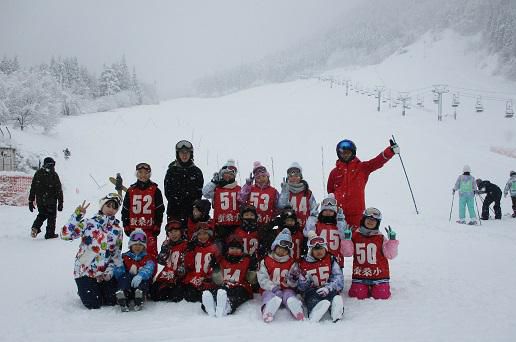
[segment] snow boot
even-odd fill
[[[304,314],[301,301],[297,298],[293,296],[293,297],[288,298],[287,302],[287,306],[290,311],[297,321],[298,320],[304,320]]]
[[[273,319],[275,314],[281,305],[282,301],[280,297],[276,296],[272,298],[264,305],[264,306],[262,310],[262,317],[264,321],[264,322],[268,323],[272,322]]]
[[[216,308],[216,317],[221,318],[219,317],[226,316],[230,311],[231,313],[231,307],[230,303],[228,299],[226,290],[220,289],[217,291]]]
[[[320,320],[328,310],[331,305],[330,301],[326,300],[321,300],[312,310],[309,315],[310,321],[315,322],[319,322]]]
[[[341,295],[337,295],[332,299],[331,306],[331,317],[333,322],[335,323],[341,319],[343,315],[344,309],[343,299]]]
[[[45,234],[45,239],[51,239],[58,238],[59,236],[58,234],[52,233],[50,234]]]
[[[472,220],[468,222],[468,225],[477,225],[477,221],[476,220]]]
[[[40,232],[40,230],[36,228],[31,228],[31,236],[32,238],[36,238],[37,236]]]
[[[516,218],[516,210],[511,216],[512,218]]]
[[[143,305],[144,299],[143,291],[140,289],[136,289],[135,292],[134,307],[134,311],[139,311],[141,310]]]
[[[128,312],[129,310],[127,299],[123,290],[119,290],[115,293],[117,301],[117,302],[120,306],[121,311],[124,312]]]
[[[211,292],[209,291],[203,291],[202,296],[202,305],[204,309],[204,310],[208,315],[209,316],[214,317],[216,313],[215,308],[215,301],[213,296]]]
[[[464,220],[457,220],[456,223],[461,224],[466,224],[466,221]]]

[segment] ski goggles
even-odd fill
[[[343,140],[338,143],[337,148],[339,150],[355,150],[355,146],[353,142],[349,140]]]
[[[167,232],[172,230],[177,229],[181,230],[182,229],[182,225],[180,221],[177,221],[173,220],[175,221],[170,221],[166,224],[165,229]]]
[[[382,218],[381,212],[376,208],[370,207],[372,208],[367,208],[364,212],[363,216],[367,218],[371,218],[380,221]]]
[[[280,246],[284,248],[292,249],[293,247],[293,243],[291,241],[285,240],[280,240],[278,244]]]
[[[287,170],[287,176],[301,176],[301,171],[298,169],[296,168],[291,169]]]
[[[267,171],[265,167],[264,166],[261,166],[257,167],[257,168],[253,170],[253,174],[256,175],[267,173]]]
[[[130,239],[133,242],[141,242],[146,243],[147,239],[145,234],[143,233],[133,233],[135,234],[131,234]]]
[[[187,150],[191,151],[193,150],[193,146],[192,146],[191,142],[184,140],[180,140],[176,145],[176,150]]]
[[[310,248],[315,248],[319,247],[326,248],[327,246],[327,244],[324,238],[320,237],[315,237],[310,240],[309,239],[308,246]]]
[[[145,163],[140,163],[136,165],[136,170],[144,169],[150,172],[151,172],[151,168],[149,164]]]
[[[235,175],[236,175],[237,171],[237,168],[234,166],[230,166],[222,168],[221,173],[221,175],[228,173]]]
[[[325,198],[322,202],[322,206],[330,206],[335,207],[337,206],[337,202],[335,198]]]
[[[109,202],[113,202],[116,204],[117,208],[121,205],[121,201],[120,196],[116,193],[110,193],[103,198],[101,199],[104,201],[106,201],[106,205]]]

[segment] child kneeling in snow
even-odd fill
[[[167,223],[165,227],[167,238],[163,243],[158,258],[158,263],[164,266],[161,272],[159,273],[151,287],[151,296],[154,301],[166,301],[178,302],[182,300],[184,296],[184,285],[181,283],[185,275],[184,259],[187,246],[187,242],[182,238],[183,232],[181,221],[173,219]]]
[[[262,290],[262,314],[263,320],[267,323],[271,322],[282,303],[286,306],[297,320],[304,320],[304,315],[301,302],[296,296],[294,291],[295,285],[288,282],[288,274],[296,267],[294,259],[292,257],[292,252],[293,244],[290,232],[286,227],[276,238],[272,244],[271,251],[260,263],[258,274],[258,281]]]
[[[128,311],[128,300],[134,299],[134,310],[139,311],[143,305],[144,299],[149,290],[150,285],[154,272],[155,264],[151,257],[146,253],[147,237],[144,230],[137,228],[131,232],[128,245],[129,251],[123,254],[123,265],[114,269],[114,274],[118,282],[119,289],[116,293],[117,302],[121,307],[122,312]]]
[[[331,317],[334,323],[341,319],[343,314],[343,300],[340,294],[344,286],[344,280],[342,270],[336,258],[328,252],[328,248],[326,240],[322,237],[318,236],[314,231],[310,231],[308,235],[308,253],[299,262],[299,267],[290,273],[290,280],[297,283],[298,290],[303,294],[304,300],[308,310],[308,315],[311,321],[318,322],[328,310],[331,306]]]
[[[211,291],[207,290],[202,293],[202,309],[210,316],[220,317],[234,313],[239,306],[253,297],[252,284],[256,284],[256,259],[244,253],[244,246],[243,239],[236,235],[231,235],[226,242],[227,247],[227,251],[224,255],[218,262],[213,259],[213,270],[212,279],[218,288]],[[214,298],[216,292],[216,303]]]
[[[361,222],[360,227],[353,232],[348,228],[344,233],[344,239],[342,242],[342,254],[346,257],[353,256],[353,263],[352,284],[347,295],[361,299],[372,297],[375,299],[388,299],[391,295],[389,281],[390,281],[389,264],[388,259],[393,259],[397,256],[399,242],[396,238],[396,232],[390,227],[385,229],[388,235],[388,239],[386,239],[379,229],[382,218],[381,212],[375,208],[367,208],[364,212]]]

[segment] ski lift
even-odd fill
[[[384,96],[382,99],[382,102],[385,103],[388,101],[388,98]]]
[[[423,107],[423,97],[419,96],[417,97],[417,101],[416,105],[419,107]]]
[[[434,92],[433,102],[436,104],[440,103],[439,102],[439,94],[436,92]]]
[[[459,106],[460,102],[459,96],[456,92],[456,94],[453,94],[452,107],[456,108],[457,107]]]
[[[398,104],[398,101],[396,100],[392,102],[392,107],[396,108]]]
[[[514,116],[514,112],[512,100],[508,100],[506,104],[506,110],[505,117],[508,118],[512,118]]]
[[[484,106],[483,108],[481,96],[478,96],[477,99],[475,108],[476,112],[483,112],[484,110]]]

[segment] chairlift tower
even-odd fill
[[[405,116],[406,114],[406,109],[409,108],[408,104],[407,104],[410,99],[409,94],[408,92],[400,92],[399,95],[398,100],[401,101],[402,105],[402,116]]]
[[[386,87],[380,86],[376,86],[376,90],[375,88],[376,94],[376,98],[378,99],[377,110],[379,113],[381,109],[381,106],[382,94],[385,88]]]
[[[460,101],[460,97],[459,99],[460,94],[458,93],[454,93],[453,95],[452,106],[454,109],[454,118],[456,121],[457,115],[457,108],[459,107]]]
[[[434,89],[431,91],[435,94],[437,94],[438,114],[438,121],[442,121],[442,95],[449,92],[448,87],[447,85],[433,85]],[[436,98],[434,96],[434,102],[436,102]]]

